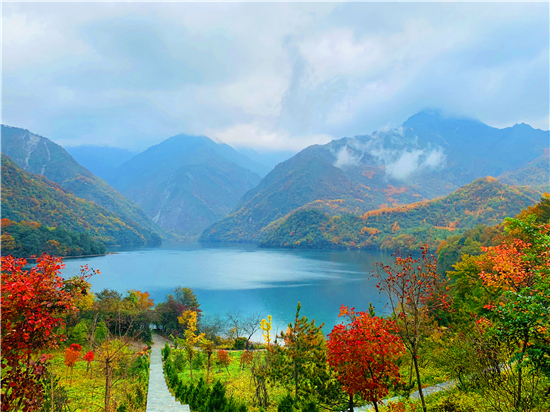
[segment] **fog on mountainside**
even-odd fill
[[[411,117],[399,128],[378,131],[370,135],[334,140],[328,144],[311,146],[276,167],[253,189],[245,194],[230,215],[205,230],[201,236],[202,241],[256,241],[265,227],[296,209],[318,200],[339,200],[330,213],[341,212],[362,213],[382,207],[403,205],[444,196],[480,177],[501,175],[509,171],[524,167],[543,155],[549,144],[549,132],[536,129],[524,124],[502,129],[494,128],[475,120],[448,117],[437,111],[423,111]],[[527,174],[516,173],[514,179],[516,185],[533,185],[540,189],[540,182],[548,182],[548,169],[542,162],[532,164],[541,176],[534,183]]]

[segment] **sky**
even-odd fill
[[[549,3],[100,3],[2,3],[2,124],[25,128],[65,146],[94,145],[117,147],[139,151],[179,133],[209,136],[236,147],[248,147],[261,152],[293,150],[347,136],[364,135],[382,128],[396,127],[418,111],[429,108],[478,119],[494,127],[505,127],[524,122],[541,129],[549,130]]]

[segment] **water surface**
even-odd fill
[[[376,280],[370,277],[377,261],[389,261],[389,256],[378,252],[352,251],[264,249],[251,245],[231,245],[167,242],[162,247],[131,250],[121,250],[116,253],[100,257],[67,260],[63,275],[70,276],[77,273],[81,265],[86,264],[101,271],[101,275],[91,278],[92,290],[96,292],[109,288],[123,292],[129,289],[136,289],[149,292],[155,302],[160,302],[177,286],[191,287],[197,296],[205,315],[223,317],[228,311],[239,311],[246,315],[257,311],[263,316],[272,315],[274,324],[279,329],[293,320],[298,302],[302,304],[301,314],[316,320],[316,324],[325,323],[324,332],[329,333],[333,325],[340,322],[338,316],[340,305],[352,306],[359,310],[367,310],[370,301],[382,312],[385,301],[376,288]]]

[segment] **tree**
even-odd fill
[[[94,361],[95,355],[93,351],[88,351],[83,357],[83,361],[84,359],[87,363],[87,367],[86,374],[88,374],[88,372],[93,372],[92,367],[92,362]]]
[[[188,355],[188,359],[190,367],[190,371],[191,379],[193,379],[193,369],[192,365],[194,356],[195,356],[196,352],[195,346],[204,338],[204,333],[196,334],[197,330],[197,312],[193,310],[188,310],[181,315],[178,319],[179,323],[185,327],[186,327],[184,334],[183,346]]]
[[[328,361],[332,368],[336,371],[338,379],[349,396],[349,408],[353,412],[353,397],[357,392],[366,400],[373,403],[376,412],[378,412],[378,402],[388,394],[388,386],[400,382],[399,369],[396,362],[405,350],[402,342],[398,336],[394,334],[397,330],[394,322],[373,316],[365,312],[356,313],[353,308],[342,307],[339,316],[347,316],[351,322],[347,325],[341,324],[335,326],[329,335],[328,350]]]
[[[284,340],[284,346],[276,345],[268,347],[270,360],[269,374],[271,378],[294,392],[294,397],[297,402],[320,395],[329,376],[327,369],[325,341],[322,331],[323,324],[319,326],[315,326],[315,320],[309,321],[305,316],[300,317],[301,304],[298,302],[294,323],[289,324],[286,332],[281,332],[277,338]]]
[[[259,313],[253,313],[244,319],[242,327],[243,331],[247,334],[247,341],[249,341],[256,332],[260,330],[260,326],[262,317]]]
[[[37,259],[35,267],[25,270],[28,262],[24,259],[16,259],[10,256],[1,258],[1,298],[2,316],[1,320],[2,372],[2,409],[32,411],[40,407],[43,396],[43,391],[40,379],[45,372],[46,357],[40,355],[41,351],[57,347],[65,338],[60,331],[64,325],[63,316],[78,311],[76,303],[79,297],[88,293],[89,285],[86,281],[96,271],[87,268],[78,276],[65,280],[58,275],[63,267],[62,259],[44,255]]]
[[[491,311],[495,325],[494,332],[498,338],[512,348],[512,359],[516,367],[517,377],[513,395],[514,399],[513,407],[521,411],[529,402],[524,395],[524,372],[526,365],[550,378],[550,334],[547,327],[550,323],[550,224],[537,224],[535,216],[531,215],[521,219],[507,219],[507,229],[516,235],[510,243],[503,243],[495,247],[485,248],[486,256],[491,265],[490,270],[482,271],[479,275],[485,285],[491,288],[503,291],[498,301],[485,307]]]
[[[422,248],[421,258],[413,258],[411,254],[405,257],[398,253],[394,254],[395,262],[393,266],[378,263],[380,270],[375,273],[375,277],[379,278],[378,289],[388,297],[389,304],[396,319],[397,333],[401,338],[412,359],[414,366],[417,380],[417,384],[424,412],[427,411],[423,393],[419,365],[419,350],[422,343],[428,335],[427,331],[433,322],[431,315],[436,309],[448,307],[447,296],[441,294],[442,285],[440,277],[436,271],[437,262],[434,256],[428,256],[428,248],[426,244]]]
[[[245,367],[245,365],[249,365],[252,363],[253,359],[254,356],[252,351],[248,350],[246,350],[242,352],[240,359],[240,367],[243,371]]]
[[[221,349],[216,352],[216,364],[220,367],[225,367],[229,375],[229,370],[228,368],[231,362],[231,358],[229,354],[226,350]]]
[[[196,312],[200,317],[201,310],[197,298],[190,288],[177,287],[174,291],[174,295],[167,295],[165,301],[158,304],[155,308],[155,315],[156,317],[154,322],[160,330],[167,334],[171,334],[177,337],[179,333],[183,332],[182,324],[179,323],[178,319],[185,311],[192,310]]]
[[[66,348],[65,351],[65,356],[64,363],[67,367],[67,371],[69,368],[71,371],[71,381],[72,383],[72,379],[73,369],[75,364],[80,358],[82,347],[81,345],[77,344],[71,344],[70,347]]]
[[[236,311],[233,312],[227,312],[226,316],[228,324],[230,325],[229,336],[232,339],[234,339],[242,336],[244,319],[241,312]]]
[[[214,342],[206,338],[203,338],[200,342],[200,346],[203,352],[206,353],[207,357],[207,375],[206,380],[207,384],[209,382],[209,378],[211,366],[211,358],[216,346]]]

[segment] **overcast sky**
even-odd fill
[[[40,3],[3,3],[2,123],[25,128],[67,146],[93,144],[142,150],[178,133],[203,134],[235,146],[247,146],[262,150],[300,149],[314,143],[324,143],[334,138],[366,134],[382,127],[397,126],[422,108],[438,108],[456,114],[473,117],[498,128],[524,122],[541,129],[549,129],[549,3],[332,3]]]

